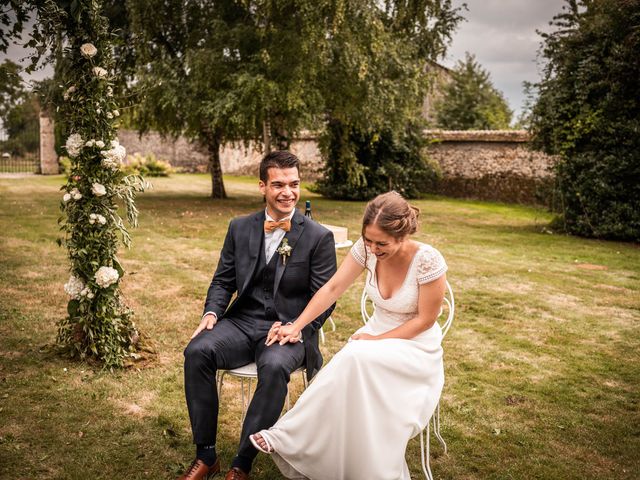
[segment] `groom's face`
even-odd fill
[[[259,186],[261,192],[265,197],[267,205],[267,211],[274,220],[279,220],[289,215],[295,207],[298,201],[300,194],[300,183],[299,172],[297,168],[280,168],[272,167],[267,170],[267,174],[268,178],[266,182],[260,181]]]

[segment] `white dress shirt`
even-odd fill
[[[265,255],[266,263],[268,264],[272,257],[274,253],[282,241],[286,233],[282,228],[277,228],[271,232],[265,232],[264,242],[265,250]],[[287,219],[291,220],[295,212],[295,208],[288,216],[278,220],[278,221],[287,220]],[[269,215],[265,208],[266,221],[277,221]]]
[[[286,232],[282,228],[277,228],[271,232],[264,232],[264,243],[266,263],[269,263],[273,255],[285,236]],[[295,213],[295,207],[288,216],[278,220],[279,221],[289,219],[290,221]],[[265,216],[267,221],[276,221],[268,213],[265,208]],[[203,317],[209,314],[213,314],[217,322],[217,315],[212,311],[204,313]]]

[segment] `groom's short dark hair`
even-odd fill
[[[300,162],[297,156],[290,152],[285,150],[278,150],[267,153],[263,158],[260,164],[259,173],[259,177],[261,181],[266,183],[268,179],[268,169],[273,168],[278,168],[282,169],[289,168],[295,168],[300,172]]]

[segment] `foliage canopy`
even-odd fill
[[[348,2],[349,19],[331,39],[331,47],[326,80],[322,83],[325,113],[328,123],[321,140],[321,149],[326,165],[323,179],[315,186],[318,191],[332,198],[358,199],[367,198],[393,188],[412,196],[428,189],[432,182],[422,182],[424,178],[434,179],[437,174],[424,156],[423,143],[416,137],[421,127],[420,106],[428,90],[430,78],[425,67],[427,61],[436,59],[443,54],[454,30],[461,17],[450,1],[423,0],[411,3],[388,1],[383,6],[370,2]]]
[[[542,80],[538,85],[539,96],[530,116],[535,145],[547,153],[559,156],[555,166],[558,206],[562,216],[556,222],[570,233],[587,236],[636,241],[640,240],[640,63],[637,56],[640,51],[640,2],[636,0],[571,0],[553,20],[554,32],[543,35],[543,56],[547,62]]]
[[[508,129],[511,121],[512,113],[502,93],[493,86],[488,72],[476,61],[475,56],[467,52],[464,60],[460,60],[451,72],[452,81],[443,88],[443,96],[436,104],[436,121],[439,128],[454,130],[468,130],[472,129],[483,130]]]

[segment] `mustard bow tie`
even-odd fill
[[[269,233],[274,231],[276,229],[280,228],[286,232],[290,231],[291,227],[291,222],[290,218],[285,220],[277,221],[272,221],[266,220],[264,223],[264,229],[265,233]]]

